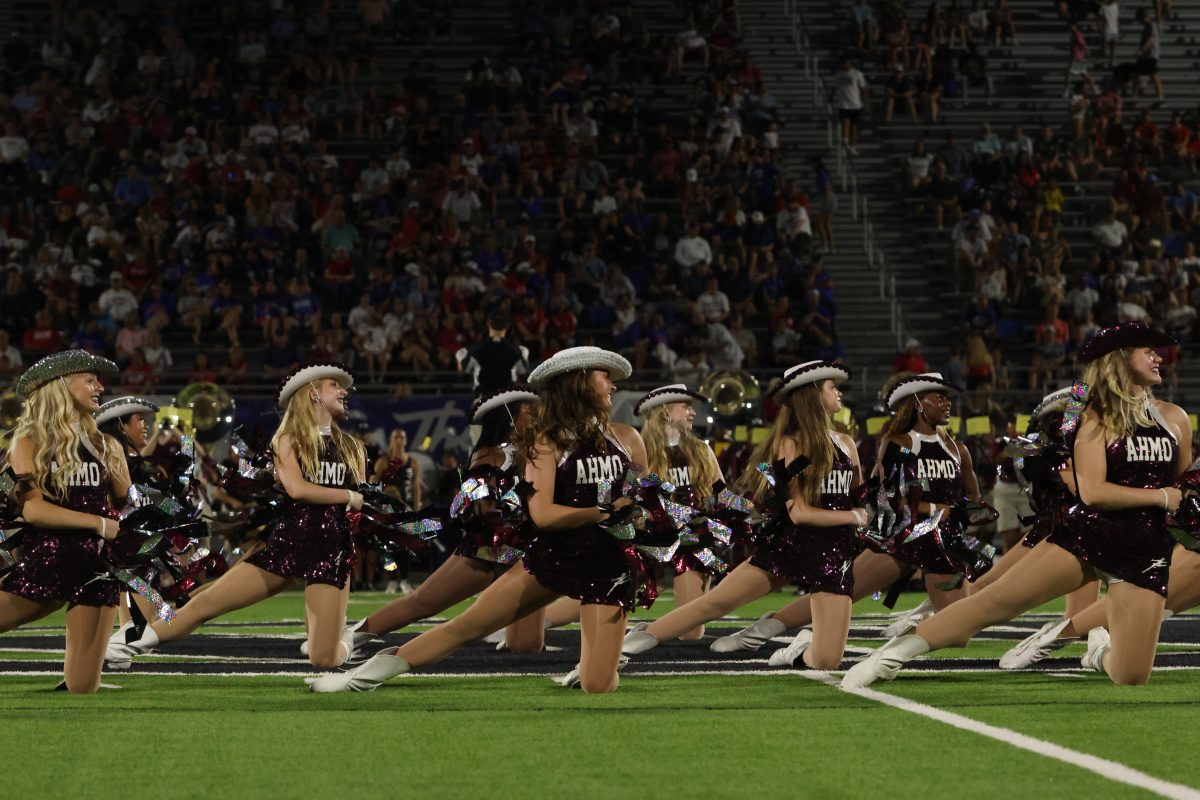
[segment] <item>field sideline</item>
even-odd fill
[[[551,652],[535,657],[496,652],[486,644],[471,645],[424,675],[408,676],[366,695],[310,695],[301,680],[312,672],[300,656],[302,598],[290,593],[224,618],[126,672],[106,672],[105,684],[123,687],[80,698],[51,691],[61,670],[61,614],[0,637],[0,714],[11,749],[3,781],[7,797],[112,797],[154,792],[184,798],[227,792],[257,797],[342,796],[382,791],[413,797],[538,797],[607,798],[646,792],[683,797],[811,797],[916,796],[936,787],[970,796],[1153,797],[1200,798],[1200,762],[1194,758],[1200,652],[1200,617],[1186,615],[1167,621],[1156,673],[1149,687],[1118,687],[1078,667],[1083,645],[1070,645],[1041,672],[1000,673],[995,658],[1046,617],[1037,615],[988,631],[969,647],[920,662],[900,680],[857,695],[830,687],[824,674],[768,668],[768,647],[757,653],[718,657],[702,643],[671,643],[632,661],[615,696],[590,697],[551,682],[577,661],[578,632],[550,631]],[[859,602],[847,659],[856,659],[880,642],[883,606],[870,599]],[[777,594],[712,627],[728,629],[788,601]],[[355,619],[392,598],[356,593],[349,612]],[[664,613],[673,607],[669,591],[648,615]],[[400,642],[422,625],[388,638]],[[901,608],[919,601],[914,594],[901,599]]]

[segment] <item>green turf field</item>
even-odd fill
[[[311,695],[299,676],[154,675],[106,673],[105,681],[123,687],[84,697],[52,692],[54,677],[0,676],[0,715],[9,745],[3,796],[94,798],[162,794],[173,798],[343,796],[556,798],[685,797],[911,797],[941,793],[979,797],[1148,797],[1154,794],[1069,764],[828,686],[801,673],[757,674],[753,670],[736,674],[627,675],[615,696],[589,696],[559,687],[545,677],[408,676],[369,694]],[[881,691],[1113,761],[1175,784],[1200,788],[1200,759],[1195,759],[1195,726],[1200,720],[1196,669],[1173,669],[1156,674],[1148,688],[1116,687],[1100,676],[1056,673],[909,673]],[[301,597],[285,595],[221,620],[220,634],[302,635],[302,627],[263,624],[302,617]],[[945,653],[946,659],[995,658],[1012,642],[986,641]],[[349,613],[356,618],[390,598],[356,594]],[[752,618],[787,601],[775,595],[739,613]],[[16,661],[36,654],[8,651],[0,636],[0,660]],[[866,599],[856,611],[881,614],[879,603]],[[852,645],[878,646],[879,638],[854,638]],[[686,653],[714,657],[698,642]],[[669,594],[654,611],[671,610]],[[58,615],[38,627],[62,625]],[[171,664],[169,652],[152,658]],[[1082,646],[1062,652],[1079,657]]]

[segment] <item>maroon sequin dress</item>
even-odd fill
[[[958,450],[953,445],[949,451],[939,435],[908,431],[912,443],[911,450],[915,457],[915,477],[922,485],[921,501],[942,506],[957,506],[962,502],[964,495],[963,473]],[[888,553],[900,561],[933,574],[951,575],[960,573],[964,568],[948,559],[931,534],[927,534],[905,544],[899,540],[889,548]],[[948,512],[938,527],[944,540],[962,536],[961,527],[948,519]],[[915,515],[914,523],[928,518],[928,514]]]
[[[674,485],[676,489],[671,498],[676,502],[699,510],[702,504],[700,496],[692,482],[691,466],[683,450],[678,446],[669,446],[666,453],[668,469],[663,479]],[[711,574],[712,570],[704,564],[690,551],[685,550],[678,553],[672,560],[670,565],[676,576],[690,571]]]
[[[583,604],[619,606],[628,610],[634,606],[638,580],[634,564],[626,554],[624,544],[599,524],[567,530],[534,531],[535,538],[525,549],[524,567],[543,586],[561,595],[578,599]],[[561,456],[556,471],[553,500],[555,504],[577,508],[588,508],[597,506],[597,481],[609,478],[618,488],[630,462],[628,455],[616,440],[610,436],[600,448],[590,444],[577,447]]]
[[[117,606],[121,584],[107,575],[109,568],[100,560],[105,548],[105,541],[94,532],[81,529],[53,529],[28,526],[23,534],[20,549],[21,560],[3,580],[1,590],[38,602],[66,602],[72,605],[99,606]],[[46,497],[53,504],[84,513],[113,517],[110,475],[102,462],[81,444],[77,452],[82,462],[63,498]]]
[[[1048,541],[1067,550],[1089,565],[1110,576],[1166,596],[1170,563],[1175,541],[1165,527],[1165,509],[1150,506],[1110,511],[1098,511],[1076,501],[1068,510],[1062,523],[1048,536]],[[1149,427],[1139,427],[1128,436],[1113,441],[1106,448],[1106,482],[1129,487],[1158,489],[1173,485],[1177,474],[1178,442],[1153,406],[1150,413],[1156,424]]]
[[[1057,474],[1058,470],[1067,465],[1068,462],[1053,465],[1055,474],[1050,480],[1040,480],[1032,484],[1030,491],[1033,506],[1037,511],[1035,519],[1029,531],[1021,542],[1024,546],[1032,548],[1045,539],[1062,524],[1068,509],[1076,501]],[[1074,436],[1068,444],[1073,444]]]
[[[483,563],[498,575],[522,557],[519,540],[521,534],[515,530],[513,535],[504,541],[498,543],[494,533],[490,528],[472,528],[464,531],[463,537],[453,554],[469,558]],[[507,443],[500,446],[505,459],[497,470],[502,473],[516,469],[515,446]]]
[[[830,527],[795,525],[785,516],[774,523],[774,530],[769,538],[750,558],[751,564],[811,592],[823,592],[851,596],[854,588],[853,562],[863,548],[854,525]],[[835,447],[832,467],[822,484],[818,505],[822,510],[845,511],[854,508],[851,494],[854,471],[852,458],[839,439],[831,434]]]
[[[280,513],[271,529],[266,546],[248,559],[249,563],[277,575],[304,581],[305,585],[328,584],[343,588],[350,574],[353,551],[349,520],[344,503],[332,504],[310,504],[289,499],[283,501]],[[322,486],[350,489],[354,486],[350,468],[340,457],[331,436],[321,435],[318,465],[319,473],[312,482]]]

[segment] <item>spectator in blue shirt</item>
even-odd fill
[[[134,209],[138,208],[153,198],[153,190],[149,182],[141,176],[136,166],[130,166],[127,171],[126,176],[118,180],[114,188],[114,198],[123,205]]]

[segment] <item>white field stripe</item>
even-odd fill
[[[868,688],[841,689],[849,694],[864,698],[1008,744],[1033,753],[1084,769],[1108,780],[1132,786],[1174,800],[1200,800],[1200,791],[1192,787],[1163,780],[1114,761],[1074,750],[1021,733],[975,720],[931,706]],[[840,680],[824,672],[806,671],[799,674],[806,678],[840,688]]]

